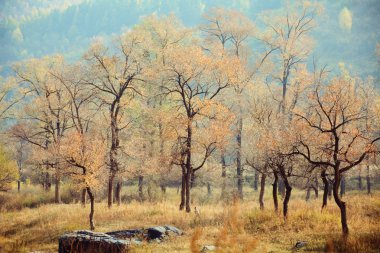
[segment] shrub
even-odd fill
[[[18,179],[19,178],[19,174],[16,163],[9,156],[0,145],[0,191],[7,191],[11,189],[11,183]]]

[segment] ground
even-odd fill
[[[317,199],[313,198],[307,203],[304,199],[304,192],[295,191],[290,202],[289,217],[285,222],[280,211],[277,215],[273,209],[270,191],[266,192],[265,210],[260,211],[257,201],[257,193],[250,189],[245,192],[245,201],[238,203],[223,203],[218,201],[220,194],[217,190],[213,192],[211,197],[207,195],[206,189],[199,189],[194,192],[194,205],[200,210],[200,214],[179,212],[178,208],[179,196],[176,189],[168,188],[166,195],[156,199],[152,202],[140,202],[132,200],[119,206],[115,205],[109,210],[105,202],[96,203],[95,216],[96,231],[102,232],[167,224],[173,225],[183,230],[185,235],[159,243],[147,243],[141,246],[134,247],[130,252],[198,252],[203,245],[218,245],[221,252],[290,252],[297,241],[306,241],[308,246],[298,251],[303,252],[380,252],[380,191],[369,196],[362,192],[350,192],[343,198],[347,202],[350,236],[344,244],[341,234],[339,210],[333,201],[329,201],[327,208],[321,212],[321,196]],[[56,252],[58,244],[57,240],[60,235],[68,231],[83,229],[88,229],[88,222],[89,204],[84,208],[78,203],[70,204],[44,204],[36,207],[10,211],[2,210],[0,218],[0,252],[29,252],[33,251]],[[127,191],[136,191],[132,185]]]

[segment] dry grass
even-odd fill
[[[196,228],[191,237],[190,248],[192,253],[200,253],[201,251],[201,245],[199,245],[199,241],[202,235],[202,229],[198,227],[199,228]]]
[[[97,231],[107,231],[170,224],[185,230],[185,236],[170,239],[163,243],[152,243],[134,247],[131,252],[196,252],[204,245],[219,245],[219,252],[290,252],[297,240],[308,241],[308,246],[300,252],[358,252],[379,252],[380,234],[380,197],[377,192],[371,197],[364,195],[349,195],[345,198],[348,205],[348,221],[351,232],[350,236],[346,242],[342,242],[339,217],[339,212],[334,203],[329,202],[327,209],[320,211],[321,199],[305,202],[301,193],[294,195],[290,202],[290,208],[289,219],[285,222],[280,215],[274,213],[269,192],[265,210],[260,212],[254,192],[247,193],[248,198],[245,202],[238,204],[219,203],[215,200],[201,202],[199,197],[193,198],[201,213],[199,217],[192,213],[188,214],[178,211],[178,196],[175,189],[168,189],[168,195],[166,199],[153,203],[146,202],[142,203],[135,201],[108,209],[105,203],[97,203],[95,213],[95,223]],[[57,246],[57,238],[65,232],[80,229],[88,229],[88,206],[84,209],[78,204],[64,204],[60,205],[49,204],[34,208],[26,208],[19,210],[3,212],[0,217],[0,252],[27,252],[36,250],[52,252],[56,252]],[[214,192],[215,199],[219,196]],[[197,194],[202,195],[202,189]]]

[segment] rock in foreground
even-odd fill
[[[131,244],[139,244],[143,241],[160,241],[173,235],[182,235],[182,231],[175,227],[171,226],[158,226],[145,229],[136,229],[115,231],[106,233],[98,233],[84,230],[82,231],[76,231],[64,235],[59,238],[59,253],[123,253],[127,252]]]
[[[216,251],[216,246],[212,245],[206,245],[202,248],[201,253],[212,251]]]
[[[97,233],[89,231],[75,231],[75,232],[63,235],[59,239],[59,253],[99,253],[124,253],[128,251],[131,242],[124,240],[118,239],[106,234],[102,233]]]

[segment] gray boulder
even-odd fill
[[[173,226],[167,225],[163,226],[166,228],[167,233],[173,233],[177,235],[183,235],[183,232],[179,229]]]
[[[159,226],[148,228],[146,230],[146,239],[149,240],[154,240],[158,239],[161,240],[173,234],[176,235],[182,235],[183,233],[182,231],[177,228],[173,226],[166,225],[164,226]]]
[[[104,233],[98,233],[90,231],[83,230],[81,231],[76,231],[64,235],[59,238],[59,253],[95,253],[125,253],[129,250],[131,242],[124,240],[115,238],[111,236]]]
[[[303,241],[297,241],[294,247],[294,249],[299,249],[305,247],[307,244],[307,242]]]
[[[104,234],[106,234],[119,239],[123,239],[139,237],[145,232],[141,229],[130,229],[128,230],[123,230],[108,232]]]
[[[145,241],[156,242],[160,242],[167,237],[174,235],[182,235],[184,232],[173,226],[165,225],[167,226],[158,226],[145,229],[134,229],[114,231],[105,233],[99,233],[85,230],[75,231],[74,232],[65,234],[59,238],[59,253],[121,253],[128,252],[128,250],[132,244],[138,245]]]
[[[216,251],[216,246],[212,245],[205,245],[202,249],[201,251],[202,253],[212,251]]]
[[[147,238],[148,240],[163,239],[166,235],[166,233],[167,229],[163,226],[158,226],[154,227],[148,228],[146,230]]]

